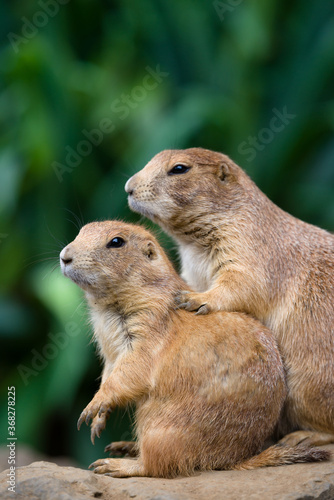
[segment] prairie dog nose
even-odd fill
[[[134,186],[135,184],[134,179],[135,175],[128,179],[128,180],[125,185],[125,191],[130,195],[132,195],[134,191]]]
[[[60,254],[60,258],[63,264],[65,264],[65,265],[70,263],[73,261],[73,257],[71,253],[71,248],[68,246],[62,250]]]

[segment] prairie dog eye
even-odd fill
[[[183,174],[189,171],[191,167],[185,166],[187,165],[177,164],[179,165],[175,165],[168,173],[168,175],[174,175]]]
[[[106,244],[106,248],[119,248],[125,245],[125,243],[126,243],[124,239],[120,237],[115,237]]]

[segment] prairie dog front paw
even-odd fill
[[[97,414],[93,419],[91,423],[91,441],[94,446],[95,441],[95,437],[99,438],[102,432],[105,428],[106,426],[107,418],[108,418],[106,413],[104,413],[100,416]]]
[[[88,426],[91,419],[93,420],[92,425],[92,429],[91,436],[93,443],[96,435],[102,431],[110,414],[113,409],[113,406],[110,401],[106,400],[104,393],[100,389],[96,394],[92,400],[86,407],[81,414],[78,420],[77,426],[79,430],[84,421]]]
[[[181,291],[176,295],[175,300],[176,305],[178,309],[184,309],[188,311],[196,311],[196,314],[200,315],[201,314],[207,314],[215,309],[210,305],[209,300],[208,294],[204,292],[205,293],[200,293],[185,291]]]

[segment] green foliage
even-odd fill
[[[248,171],[261,188],[280,206],[296,216],[330,230],[334,230],[334,111],[333,88],[334,66],[334,7],[332,1],[254,1],[172,2],[145,0],[141,2],[72,0],[62,5],[55,0],[35,2],[3,1],[0,7],[2,42],[0,49],[0,242],[1,271],[0,306],[3,400],[8,386],[16,385],[17,394],[17,435],[20,440],[50,454],[69,454],[84,465],[101,455],[103,446],[111,440],[129,438],[129,419],[124,411],[116,412],[108,429],[94,449],[90,444],[87,429],[76,432],[75,421],[98,387],[99,363],[90,341],[91,333],[80,290],[62,277],[57,265],[60,248],[75,237],[81,224],[95,219],[120,218],[130,221],[140,220],[128,210],[123,187],[127,178],[142,167],[154,154],[163,149],[202,146],[227,153]],[[283,127],[273,129],[273,117],[288,113]],[[173,243],[157,229],[162,242],[175,258]],[[58,347],[52,339],[58,334],[67,338],[66,347]],[[1,428],[6,429],[6,411],[1,411]]]

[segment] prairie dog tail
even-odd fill
[[[331,457],[331,452],[329,451],[314,447],[307,447],[302,445],[290,446],[277,444],[268,448],[259,454],[234,466],[232,470],[249,470],[264,467],[287,465],[296,463],[317,462],[328,461]]]

